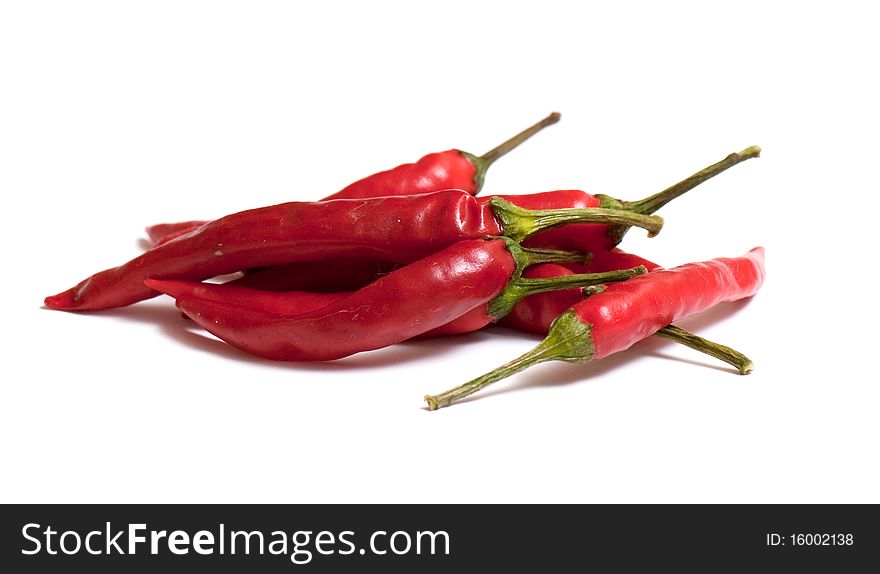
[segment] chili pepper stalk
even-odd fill
[[[505,155],[545,128],[558,122],[561,117],[560,113],[554,112],[545,118],[502,143],[481,156],[477,156],[460,150],[457,151],[469,162],[473,165],[475,173],[473,177],[474,189],[473,195],[478,194],[483,185],[486,173],[491,165],[501,157]]]
[[[752,373],[754,369],[753,361],[742,353],[730,347],[708,340],[675,325],[669,325],[654,333],[660,337],[684,345],[720,360],[734,367],[740,375],[747,375]]]
[[[567,362],[589,362],[626,349],[677,320],[709,308],[717,303],[736,300],[753,295],[761,286],[764,276],[764,253],[762,248],[755,248],[743,257],[730,259],[722,258],[655,272],[625,282],[608,285],[604,291],[573,306],[554,321],[546,338],[532,350],[487,374],[440,394],[424,396],[430,410],[435,410],[460,400],[498,381],[539,363],[555,360]],[[741,371],[751,372],[750,365],[744,365]]]
[[[750,146],[739,152],[731,153],[722,160],[695,173],[683,180],[662,191],[637,201],[628,201],[620,200],[604,194],[597,194],[601,207],[619,209],[644,214],[652,214],[668,203],[713,177],[746,160],[760,157],[761,148],[757,146]],[[612,227],[609,233],[614,245],[618,245],[630,227],[622,225]]]

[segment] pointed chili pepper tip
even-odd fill
[[[72,290],[70,290],[51,296],[45,297],[44,302],[45,307],[55,310],[69,310],[76,307],[76,302]]]
[[[44,304],[47,308],[55,310],[66,310],[71,311],[76,310],[82,306],[80,295],[82,291],[88,287],[91,282],[91,277],[69,289],[55,295],[44,298]]]

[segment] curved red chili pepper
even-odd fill
[[[401,165],[392,169],[376,173],[355,182],[341,190],[324,198],[323,200],[369,198],[386,196],[415,195],[451,189],[458,189],[475,196],[480,191],[488,168],[497,160],[543,129],[558,122],[561,116],[557,111],[502,143],[482,156],[478,156],[458,150],[451,150],[426,155],[414,163]],[[156,246],[194,230],[209,221],[204,220],[152,225],[146,228],[149,239]]]
[[[353,290],[319,293],[304,291],[266,291],[230,284],[214,284],[180,280],[146,280],[149,286],[179,300],[192,300],[211,301],[235,307],[284,315],[290,317],[313,312],[338,302],[353,294]],[[469,333],[480,329],[492,322],[486,305],[481,305],[444,325],[432,329],[420,335],[426,337]],[[528,297],[515,306],[524,302]]]
[[[498,197],[492,198],[486,206],[473,197],[458,190],[423,195],[306,203],[294,202],[241,212],[213,221],[186,235],[149,250],[124,265],[97,273],[70,289],[45,300],[46,307],[62,310],[96,310],[122,306],[155,296],[157,292],[144,285],[144,280],[152,278],[200,280],[255,267],[342,257],[368,257],[394,263],[410,263],[464,239],[502,235],[518,241],[546,228],[567,223],[606,222],[612,225],[639,225],[655,235],[662,226],[662,218],[623,211],[601,209],[523,210]]]
[[[220,303],[232,307],[292,317],[313,312],[333,304],[352,295],[355,291],[347,291],[320,293],[304,291],[266,291],[237,286],[230,283],[220,284],[181,280],[154,280],[150,279],[146,281],[159,291],[176,299],[189,299]]]
[[[675,321],[707,309],[719,303],[746,298],[757,292],[764,280],[764,249],[759,247],[738,258],[721,258],[653,272],[627,281],[608,285],[604,291],[578,302],[555,320],[546,338],[533,350],[490,373],[438,395],[425,397],[431,411],[453,403],[499,380],[539,363],[552,360],[583,362],[597,360],[626,349]]]
[[[555,112],[479,157],[459,150],[452,150],[426,155],[414,163],[401,165],[393,169],[373,174],[350,185],[324,199],[342,199],[424,194],[447,189],[459,189],[475,196],[481,190],[486,172],[495,161],[546,127],[557,123],[561,117],[559,113]]]
[[[359,290],[345,295],[316,310],[303,313],[301,306],[291,312],[285,308],[289,301],[287,293],[259,292],[233,287],[232,294],[252,292],[237,304],[225,291],[225,285],[190,286],[178,281],[146,280],[149,286],[176,296],[178,308],[204,328],[235,347],[272,360],[309,361],[330,360],[391,345],[434,329],[479,308],[487,323],[504,313],[520,298],[529,294],[533,282],[526,282],[525,287],[512,280],[533,258],[546,259],[546,253],[530,254],[508,239],[462,241],[389,274]],[[547,289],[557,285],[587,285],[628,278],[647,271],[640,268],[603,274],[560,278],[540,284],[539,289]],[[556,257],[572,258],[572,254],[561,254]]]

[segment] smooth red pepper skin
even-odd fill
[[[330,305],[352,294],[351,291],[331,293],[320,293],[301,291],[266,291],[226,284],[203,283],[185,280],[157,280],[147,279],[147,284],[176,299],[197,299],[216,302],[231,306],[288,316],[295,316],[313,312]]]
[[[515,261],[502,239],[462,241],[385,276],[365,287],[315,311],[292,315],[271,312],[193,296],[180,296],[176,304],[185,314],[207,330],[235,347],[264,358],[289,361],[318,361],[338,359],[355,353],[389,346],[443,325],[490,301],[504,290],[516,269]],[[164,289],[163,281],[148,281],[153,288]]]
[[[444,324],[426,332],[420,336],[427,337],[464,334],[477,331],[497,321],[488,314],[488,302],[472,309],[466,313]]]
[[[217,302],[241,308],[285,315],[291,317],[319,310],[352,295],[353,290],[319,293],[303,291],[267,291],[230,284],[215,284],[181,280],[146,280],[147,285],[176,299],[198,299]],[[461,334],[479,330],[493,321],[487,312],[488,305],[483,304],[444,325],[423,333],[421,337]]]
[[[317,202],[294,202],[240,212],[213,221],[190,233],[147,251],[124,265],[99,272],[70,289],[45,300],[46,307],[62,310],[99,310],[127,305],[159,294],[143,284],[148,278],[201,280],[250,268],[321,259],[367,257],[394,263],[410,263],[462,240],[500,234],[500,227],[490,207],[479,203],[474,197],[458,190],[415,196],[402,196]]]
[[[499,324],[512,328],[542,335],[546,335],[553,321],[566,310],[583,299],[582,288],[541,293],[529,296],[516,304],[510,313],[500,320]],[[570,275],[577,273],[597,273],[643,266],[652,271],[660,268],[660,266],[639,256],[615,248],[610,251],[597,251],[592,253],[593,257],[588,264],[564,263],[544,263],[527,267],[523,273],[523,277],[532,278],[546,278]]]
[[[550,325],[560,314],[584,298],[581,287],[532,295],[518,302],[509,313],[500,320],[498,324],[523,331],[546,335]],[[523,273],[523,277],[530,278],[546,278],[563,276],[574,274],[568,267],[555,263],[543,263],[526,268]]]
[[[335,262],[317,263],[295,263],[256,270],[235,281],[236,285],[268,290],[290,291],[295,290],[327,292],[355,289],[394,269],[398,265],[375,259],[359,259]],[[526,246],[551,248],[583,252],[605,250],[610,243],[607,225],[578,224],[545,231],[523,242]],[[531,194],[499,196],[520,207],[531,209],[591,208],[600,206],[599,200],[590,194],[579,190],[558,190]],[[186,222],[179,224],[163,224],[172,229],[173,233],[169,238],[158,238],[157,243],[162,243],[196,229],[206,222]],[[483,197],[476,200],[482,205],[487,205],[490,197]],[[195,227],[184,227],[196,223]]]
[[[449,150],[443,152],[428,154],[414,163],[404,164],[389,170],[376,173],[351,184],[340,191],[324,199],[344,199],[424,194],[447,189],[458,189],[475,196],[477,189],[475,180],[476,167],[467,157],[458,150]]]
[[[324,198],[323,200],[346,199],[358,199],[391,196],[417,195],[445,190],[460,190],[474,196],[478,190],[475,181],[476,169],[473,163],[457,149],[443,152],[429,154],[414,163],[404,164],[392,169],[376,173],[355,182],[341,190]],[[156,224],[146,228],[149,239],[156,246],[194,230],[209,222],[205,220],[174,223]]]
[[[206,221],[194,220],[182,222],[157,224],[147,227],[146,230],[148,237],[154,246],[158,244],[166,242],[171,239],[185,233],[193,230],[208,222]]]
[[[764,280],[764,248],[758,247],[739,258],[719,258],[704,262],[692,263],[669,269],[658,270],[623,282],[608,284],[605,291],[578,302],[572,308],[579,322],[592,326],[591,336],[594,348],[593,361],[626,349],[668,325],[718,304],[748,297],[757,292]]]

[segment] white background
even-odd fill
[[[478,502],[879,502],[878,432],[876,240],[878,134],[877,31],[868,3],[768,2],[490,2],[173,2],[8,2],[0,10],[0,184],[3,192],[3,359],[0,496],[3,502]],[[276,364],[253,359],[188,329],[167,297],[105,313],[73,314],[44,310],[42,298],[140,253],[146,224],[216,216],[251,207],[322,197],[370,173],[453,147],[479,154],[555,109],[564,119],[491,168],[484,193],[516,193],[575,187],[635,200],[751,144],[763,146],[763,158],[743,163],[661,210],[667,226],[655,240],[633,231],[623,246],[667,265],[741,253],[758,244],[767,247],[768,281],[753,301],[721,308],[680,324],[741,349],[754,359],[757,370],[748,378],[692,351],[654,340],[594,365],[542,365],[458,406],[430,414],[420,397],[463,382],[531,348],[536,339],[499,329],[458,338],[412,343],[328,364]]]

